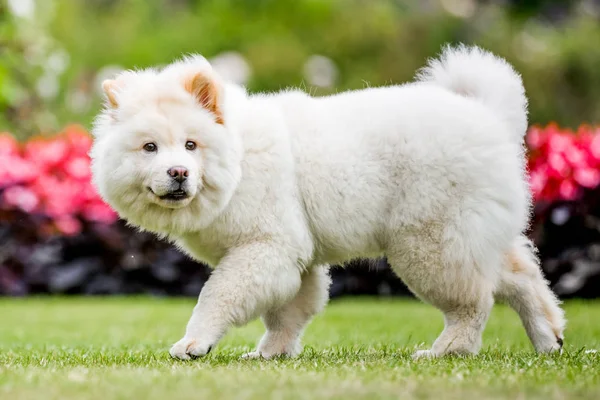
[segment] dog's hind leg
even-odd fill
[[[302,349],[300,341],[302,333],[313,316],[322,311],[328,300],[328,290],[331,282],[327,266],[316,266],[311,268],[303,274],[301,286],[297,295],[291,301],[279,308],[267,311],[262,317],[264,323],[267,330],[258,345],[255,351],[245,354],[243,358],[270,358],[281,355],[292,356],[298,355]]]
[[[477,354],[481,347],[482,335],[493,304],[493,300],[491,295],[484,295],[478,302],[469,304],[467,303],[461,304],[451,309],[443,310],[445,325],[444,329],[432,346],[431,350],[418,350],[413,356],[414,358],[433,357],[437,357],[449,354],[460,355],[464,355]]]
[[[470,243],[461,236],[456,234],[451,243],[455,246],[447,246],[445,241],[441,240],[443,227],[438,230],[427,227],[403,232],[387,252],[389,262],[394,270],[418,297],[438,308],[444,315],[445,327],[430,349],[418,351],[414,354],[415,358],[443,356],[449,354],[466,355],[479,353],[482,341],[482,334],[494,303],[495,272],[498,268],[492,263],[500,261],[500,257],[494,257],[494,248],[489,248],[488,264],[481,267],[471,255]]]
[[[496,294],[497,298],[509,304],[519,315],[530,339],[536,350],[540,352],[552,352],[560,349],[563,344],[563,333],[565,325],[564,311],[559,307],[559,302],[543,277],[533,247],[526,238],[522,237],[515,244],[513,248],[508,254],[502,271],[500,284]]]

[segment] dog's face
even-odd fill
[[[125,73],[113,80],[104,81],[103,86],[107,99],[106,107],[97,119],[94,130],[95,140],[91,154],[94,181],[101,194],[119,213],[122,217],[143,228],[155,231],[168,232],[173,230],[182,231],[193,228],[194,223],[204,224],[216,215],[228,200],[239,177],[239,161],[236,157],[235,137],[225,125],[221,99],[223,89],[205,60],[195,58],[174,64],[159,72],[151,70]]]
[[[105,184],[119,186],[138,195],[138,201],[145,201],[161,207],[176,209],[189,205],[202,188],[203,183],[202,134],[194,123],[196,118],[185,118],[193,111],[181,104],[164,104],[160,107],[145,107],[116,129],[113,135],[119,135],[119,140],[113,140],[110,150],[115,156],[109,158],[118,163],[107,178]]]

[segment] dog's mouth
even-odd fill
[[[188,198],[188,193],[182,189],[178,189],[158,197],[162,200],[175,201],[183,200],[187,198]]]
[[[161,200],[165,201],[176,202],[187,199],[189,196],[188,192],[183,189],[180,188],[175,190],[170,191],[163,195],[156,195],[156,194],[149,186],[148,189],[149,191],[156,196]]]

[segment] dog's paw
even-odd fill
[[[213,346],[212,344],[206,343],[198,339],[185,337],[179,341],[172,346],[169,352],[172,357],[183,360],[190,360],[190,359],[206,355],[212,350]]]
[[[563,346],[564,342],[562,337],[551,335],[545,335],[540,334],[533,336],[532,341],[537,352],[542,353],[557,353],[562,354],[563,350]]]
[[[244,354],[240,357],[243,359],[254,359],[267,358],[263,356],[260,352],[256,351],[252,351]]]
[[[298,352],[285,352],[281,351],[277,352],[270,352],[265,350],[261,351],[256,350],[242,355],[242,359],[263,359],[268,360],[273,358],[282,357],[289,357],[291,358],[297,356]]]
[[[286,353],[274,353],[255,351],[253,351],[242,355],[242,359],[263,359],[267,360],[278,357],[290,357],[292,356]]]
[[[412,356],[413,360],[434,358],[437,356],[430,350],[419,350],[412,354]]]
[[[551,340],[541,341],[537,342],[535,346],[537,351],[541,353],[554,353],[563,354],[563,345],[564,343],[562,338],[557,337],[556,340]]]

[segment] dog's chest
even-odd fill
[[[203,262],[214,268],[218,263],[221,258],[225,255],[227,248],[222,238],[210,232],[204,232],[202,233],[194,233],[181,236],[175,239],[176,244],[185,252],[197,261]]]

